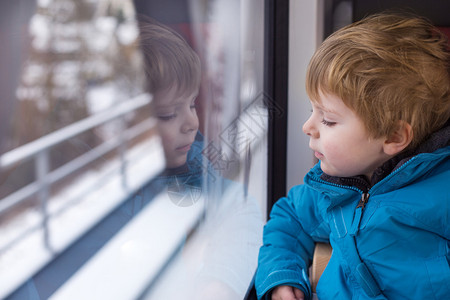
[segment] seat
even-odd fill
[[[332,251],[332,246],[328,243],[316,243],[313,257],[313,261],[310,270],[310,281],[312,292],[316,294],[316,287],[321,276],[329,261],[331,257]]]

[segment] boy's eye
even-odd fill
[[[322,119],[322,123],[325,125],[330,127],[336,124],[336,122],[326,121],[328,120]]]
[[[173,119],[177,116],[174,114],[170,115],[161,115],[157,116],[158,119],[164,121],[168,121]]]
[[[196,109],[196,98],[197,100],[196,96],[192,101],[190,107],[192,109]]]

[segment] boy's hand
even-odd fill
[[[280,286],[276,287],[272,293],[272,300],[304,300],[304,293],[300,290],[296,288],[289,286],[287,286],[283,285],[285,286]]]

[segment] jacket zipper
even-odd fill
[[[370,194],[368,193],[363,193],[361,198],[356,208],[361,208],[363,210],[365,207],[368,201]]]
[[[355,236],[359,230],[360,224],[364,210],[365,207],[369,199],[370,195],[369,193],[363,193],[359,202],[356,208],[354,216],[350,230],[349,234],[353,236]]]

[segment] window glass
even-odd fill
[[[199,121],[198,130],[203,137],[203,144],[195,165],[203,174],[203,184],[201,188],[204,197],[204,216],[189,235],[160,278],[145,292],[145,299],[177,298],[208,299],[243,299],[248,289],[256,268],[257,254],[261,241],[266,192],[268,107],[274,106],[263,91],[264,21],[263,15],[264,7],[260,1],[179,1],[178,7],[188,6],[188,10],[181,14],[169,4],[163,5],[154,1],[136,1],[138,12],[159,20],[182,34],[199,56],[202,64],[202,79],[199,92],[197,110]]]
[[[251,284],[256,267],[258,250],[261,242],[266,202],[268,116],[277,107],[263,91],[264,63],[264,6],[261,1],[187,0],[168,1],[146,0],[38,0],[34,2],[20,0],[1,4],[2,23],[0,59],[2,63],[0,138],[0,179],[0,298],[17,299],[176,299],[243,299]]]

